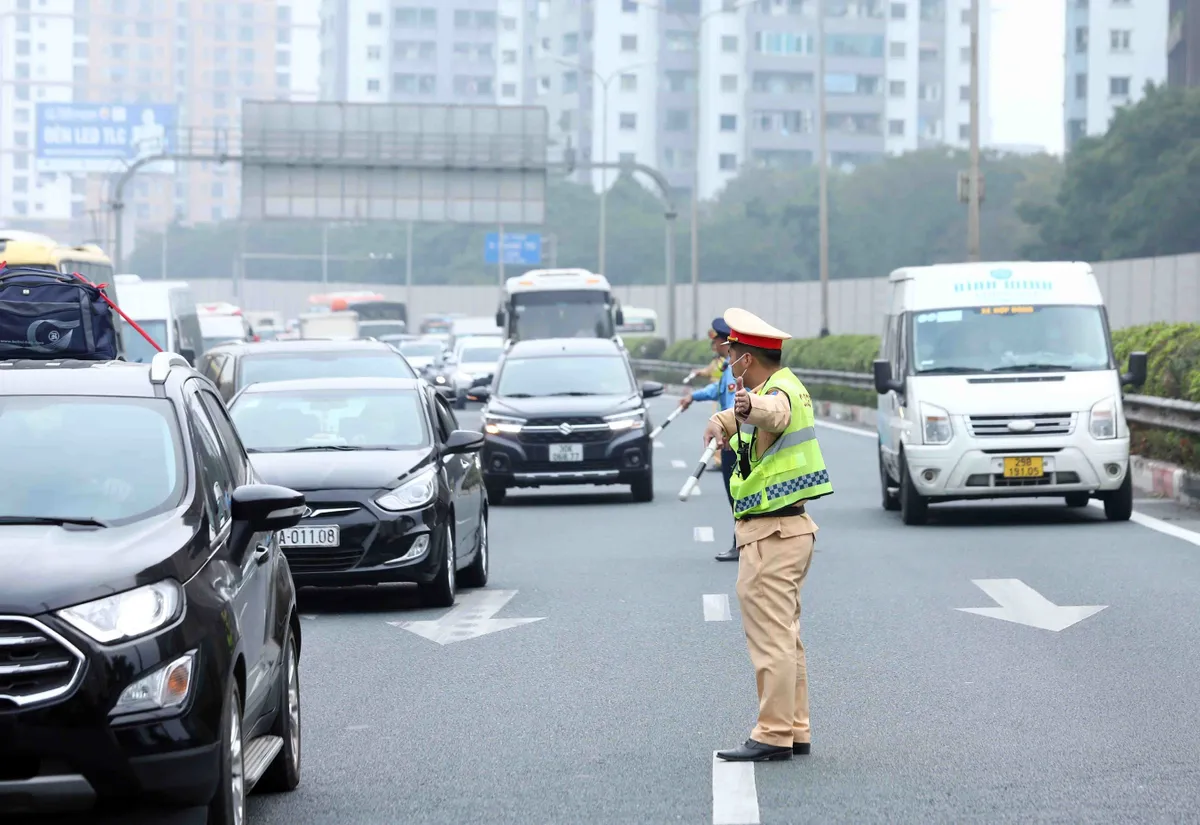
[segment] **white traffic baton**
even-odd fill
[[[701,476],[705,471],[709,462],[717,451],[718,441],[714,437],[709,443],[696,468],[680,490],[678,498],[682,501],[687,501],[690,497],[696,487]]]
[[[699,368],[692,371],[684,378],[682,384],[687,385],[697,376],[703,372],[704,368]]]
[[[652,439],[656,438],[664,429],[684,411],[684,407],[677,407],[660,425],[650,432],[649,437]]]

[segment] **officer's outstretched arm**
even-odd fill
[[[785,393],[778,390],[772,390],[769,394],[761,395],[750,394],[751,409],[746,419],[748,424],[766,432],[775,433],[783,433],[790,424],[791,409],[788,397]]]

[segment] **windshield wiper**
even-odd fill
[[[599,393],[580,391],[568,391],[564,392],[549,393],[546,397],[561,397],[565,396],[574,397],[583,397],[599,395]]]
[[[312,445],[282,450],[282,452],[301,452],[324,451],[358,451],[368,448],[352,445]]]
[[[916,374],[923,375],[948,374],[958,374],[979,373],[987,370],[980,368],[961,366],[944,366],[926,369],[919,369]]]
[[[1045,371],[1073,371],[1076,369],[1073,365],[1053,364],[1027,364],[1012,366],[991,368],[988,372],[1022,372]]]
[[[0,525],[52,525],[61,526],[70,525],[74,526],[107,527],[106,523],[92,517],[71,517],[67,518],[27,516],[0,516]]]
[[[522,393],[512,393],[502,396],[508,398],[531,398],[536,397],[529,393]]]

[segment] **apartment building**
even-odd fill
[[[320,97],[330,101],[510,105],[524,104],[532,90],[528,72],[532,41],[531,0],[323,0],[320,12]]]
[[[813,164],[818,152],[818,0],[614,0],[604,3],[540,0],[536,60],[538,102],[549,107],[558,145],[573,144],[585,160],[635,160],[659,167],[678,191],[689,191],[698,172],[700,197],[711,198],[746,166],[789,168]],[[826,114],[829,161],[847,168],[891,154],[934,145],[966,146],[969,140],[970,47],[969,0],[824,0]],[[981,0],[981,141],[988,143],[989,0]]]
[[[1167,42],[1168,62],[1168,84],[1172,86],[1200,86],[1200,0],[1170,0],[1168,11],[1168,38]]]
[[[1115,110],[1139,100],[1147,82],[1159,84],[1167,80],[1168,3],[1163,0],[1066,0],[1065,87],[1065,144],[1068,151],[1081,137],[1106,133]]]
[[[114,233],[108,208],[113,180],[127,164],[153,147],[190,145],[197,153],[236,146],[242,99],[287,98],[315,99],[318,92],[318,0],[0,0],[0,219],[71,239],[86,237],[108,242]],[[126,237],[132,240],[138,227],[160,228],[168,222],[215,222],[238,214],[240,176],[236,165],[181,161],[152,163],[142,169],[125,192]],[[130,153],[113,159],[113,148],[128,148]],[[150,139],[132,147],[139,134]],[[89,147],[88,133],[98,136]]]

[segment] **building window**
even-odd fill
[[[719,118],[719,129],[723,132],[737,132],[737,116],[730,114],[722,114]]]
[[[382,50],[379,45],[367,46],[367,59],[370,61],[377,61],[381,59],[382,54]],[[286,54],[284,51],[279,54],[282,55]]]
[[[735,171],[737,167],[737,162],[736,155],[731,153],[723,153],[719,155],[719,169],[722,171]]]
[[[664,130],[673,132],[686,131],[690,128],[690,112],[686,110],[666,110]]]
[[[517,95],[517,85],[514,83],[503,83],[501,89],[501,96],[505,98],[515,98]]]
[[[621,152],[618,156],[618,161],[621,165],[626,167],[631,166],[636,163],[636,154],[632,152]]]
[[[502,53],[502,63],[506,65],[512,65],[517,63],[518,54],[516,50],[504,50]]]
[[[578,92],[578,72],[573,71],[563,72],[562,87],[563,94],[572,94]]]
[[[970,64],[972,56],[972,49],[968,46],[966,47],[962,47],[960,51],[960,56],[961,62]]]
[[[638,87],[638,78],[636,74],[628,73],[620,75],[620,90],[624,92],[636,92]]]
[[[1077,99],[1087,99],[1088,74],[1084,73],[1080,73],[1075,75],[1075,95]]]
[[[622,35],[620,41],[621,47],[621,51],[627,53],[632,53],[637,51],[638,46],[637,35]]]
[[[1088,50],[1089,40],[1087,27],[1077,27],[1075,31],[1075,49],[1077,53],[1086,53]]]
[[[907,8],[904,2],[892,2],[890,9],[891,18],[895,20],[902,20],[906,19],[906,14]]]
[[[722,75],[720,79],[720,90],[724,93],[737,93],[739,84],[737,75],[730,75]]]
[[[893,80],[889,82],[889,96],[894,97],[901,98],[905,96],[906,92],[906,83],[902,80]]]
[[[691,93],[695,91],[696,87],[696,75],[694,72],[678,71],[667,71],[665,75],[668,91],[675,93]]]
[[[969,8],[962,10],[960,16],[960,20],[962,24],[969,26],[971,21],[971,13]]]
[[[906,43],[902,41],[893,41],[889,43],[889,57],[895,59],[904,59],[906,56]]]
[[[961,85],[960,88],[960,101],[965,102],[969,102],[971,99],[971,89],[970,85]]]
[[[1131,49],[1131,30],[1110,30],[1110,47],[1113,52],[1125,52]]]
[[[380,80],[372,78],[367,80],[366,87],[368,92],[376,92],[380,91]]]
[[[670,30],[665,33],[665,43],[667,51],[674,52],[689,52],[694,50],[695,46],[695,37],[691,31]]]
[[[638,0],[622,0],[622,12],[629,13],[635,13],[638,9]]]
[[[367,14],[367,25],[370,27],[382,27],[382,13],[376,12],[372,12]]]
[[[508,16],[500,17],[501,28],[505,31],[516,31],[518,20],[514,17]]]
[[[733,35],[723,35],[721,38],[721,49],[723,53],[737,53],[739,48],[738,36]]]
[[[966,124],[960,124],[959,129],[959,139],[963,141],[969,141],[971,136],[970,132],[971,130],[970,123]]]
[[[578,33],[568,33],[563,36],[563,45],[562,52],[563,56],[573,56],[578,54],[579,50],[579,37]]]
[[[1130,93],[1131,78],[1127,77],[1111,77],[1109,85],[1109,96],[1115,98],[1128,98]]]
[[[624,112],[619,114],[619,128],[623,131],[635,131],[637,126],[637,117],[636,113]]]
[[[892,136],[904,136],[905,132],[905,121],[901,119],[893,119],[888,121],[888,134]]]

